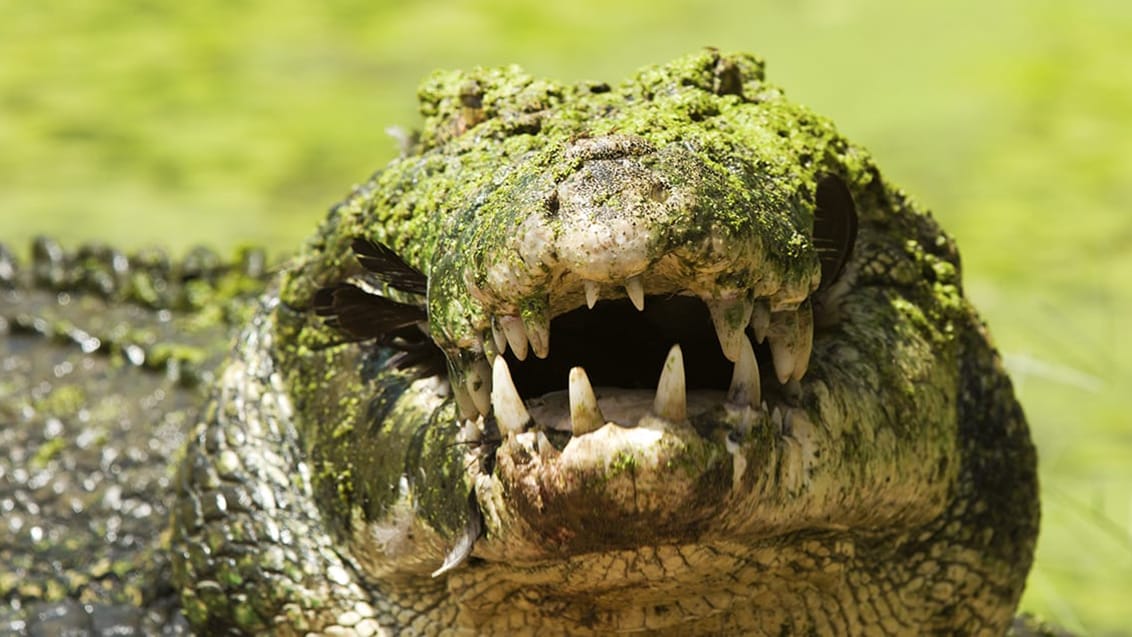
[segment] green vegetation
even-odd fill
[[[133,247],[158,243],[182,251],[199,242],[227,250],[258,242],[280,255],[313,229],[326,207],[394,155],[396,143],[384,130],[391,125],[414,126],[416,82],[434,68],[519,62],[536,75],[617,81],[641,64],[664,61],[707,44],[756,52],[768,58],[768,77],[794,98],[833,118],[849,137],[871,149],[888,176],[933,208],[963,248],[966,289],[984,312],[1014,373],[1041,451],[1044,504],[1043,535],[1023,607],[1086,634],[1115,633],[1132,621],[1132,431],[1127,424],[1132,405],[1132,341],[1122,333],[1132,312],[1132,137],[1132,4],[1115,0],[910,3],[893,0],[693,3],[663,1],[536,3],[523,8],[497,0],[368,3],[276,1],[161,3],[150,0],[3,4],[0,15],[0,238],[23,251],[33,233],[53,233],[70,245],[92,238]]]

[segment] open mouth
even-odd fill
[[[556,315],[541,325],[514,315],[491,317],[484,358],[472,364],[462,383],[452,383],[457,402],[474,403],[473,413],[465,415],[457,440],[473,443],[476,510],[496,529],[508,528],[516,515],[556,554],[669,541],[714,518],[730,492],[770,471],[785,484],[796,485],[804,474],[802,443],[752,446],[787,428],[791,389],[808,367],[813,335],[811,301],[770,311],[771,300],[746,289],[705,297],[689,292],[645,295],[627,285],[628,298],[616,290],[600,301],[587,293],[585,303]],[[452,552],[445,565],[458,563],[474,543],[470,540]],[[479,538],[480,527],[471,525],[467,537]],[[759,449],[760,459],[754,465],[748,449]],[[783,454],[782,463],[768,460]]]
[[[522,398],[531,398],[567,388],[567,380],[571,367],[582,367],[593,385],[631,389],[655,389],[662,365],[672,345],[679,344],[683,352],[687,389],[727,389],[732,366],[723,355],[713,333],[707,308],[698,298],[687,296],[663,297],[647,297],[644,310],[638,312],[628,299],[600,301],[592,308],[581,307],[554,318],[550,326],[554,345],[545,358],[528,355],[520,357],[513,348],[508,348],[504,357],[515,376],[516,388]]]
[[[548,333],[553,336],[553,346],[542,345],[536,354],[531,346],[530,337],[519,317],[497,317],[493,322],[495,343],[501,355],[496,357],[491,369],[491,383],[469,386],[472,400],[478,405],[489,402],[502,434],[521,433],[533,424],[582,436],[608,423],[634,428],[647,417],[679,423],[726,402],[738,406],[759,407],[765,392],[759,369],[773,369],[781,383],[764,388],[771,393],[806,371],[812,339],[812,317],[808,302],[793,310],[771,313],[767,304],[742,299],[709,304],[694,295],[647,296],[602,300],[561,314],[550,322]]]

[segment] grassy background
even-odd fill
[[[666,60],[706,45],[755,51],[769,59],[769,76],[794,98],[833,118],[847,135],[871,149],[888,176],[930,206],[963,247],[968,292],[984,312],[1009,360],[1042,453],[1043,533],[1023,606],[1087,634],[1125,634],[1132,623],[1132,408],[1132,347],[1125,333],[1132,313],[1132,7],[1126,0],[1021,0],[912,3],[895,0],[818,0],[699,3],[663,0],[512,3],[495,0],[408,2],[258,0],[169,3],[150,0],[28,2],[0,1],[0,239],[22,249],[34,233],[50,232],[72,244],[95,237],[131,247],[158,243],[181,251],[199,242],[225,249],[244,243],[264,243],[283,253],[310,231],[329,205],[394,154],[387,125],[414,126],[416,81],[432,68],[520,62],[532,72],[568,80],[618,80],[640,65]]]

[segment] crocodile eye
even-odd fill
[[[857,230],[857,214],[851,194],[841,178],[833,175],[821,178],[816,189],[816,206],[814,216],[813,241],[818,251],[821,265],[821,281],[819,289],[825,289],[836,280],[850,256],[855,242]]]

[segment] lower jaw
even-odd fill
[[[664,545],[580,555],[554,563],[533,564],[480,562],[452,575],[448,583],[450,598],[459,606],[459,620],[476,634],[601,634],[655,632],[687,635],[730,634],[741,635],[784,634],[856,634],[882,620],[916,633],[908,617],[925,616],[922,610],[908,608],[896,589],[860,569],[855,545],[847,539],[826,536],[756,547],[730,543]],[[878,608],[893,615],[889,618],[877,616]]]
[[[537,562],[548,557],[580,554],[608,549],[678,542],[722,518],[720,506],[727,501],[735,472],[735,456],[727,450],[724,429],[705,437],[688,422],[672,423],[646,415],[632,428],[610,423],[584,435],[571,437],[561,450],[551,445],[542,431],[529,431],[506,438],[495,452],[493,472],[476,477],[476,495],[487,529],[486,537],[477,542],[477,556],[490,549],[493,538],[507,538],[499,545],[510,558]]]
[[[676,423],[645,414],[633,428],[608,423],[584,435],[570,437],[562,448],[551,445],[541,429],[509,435],[492,452],[490,473],[469,468],[485,532],[476,542],[475,555],[489,561],[518,561],[535,564],[614,550],[634,550],[638,547],[678,545],[689,541],[733,541],[752,546],[799,533],[844,533],[853,528],[883,534],[893,529],[918,527],[939,517],[947,505],[949,478],[937,475],[930,438],[906,445],[886,431],[874,435],[867,447],[856,444],[860,423],[816,424],[804,409],[785,407],[766,410],[723,404]],[[862,462],[862,450],[879,454],[883,461]],[[746,428],[738,440],[731,435]]]

